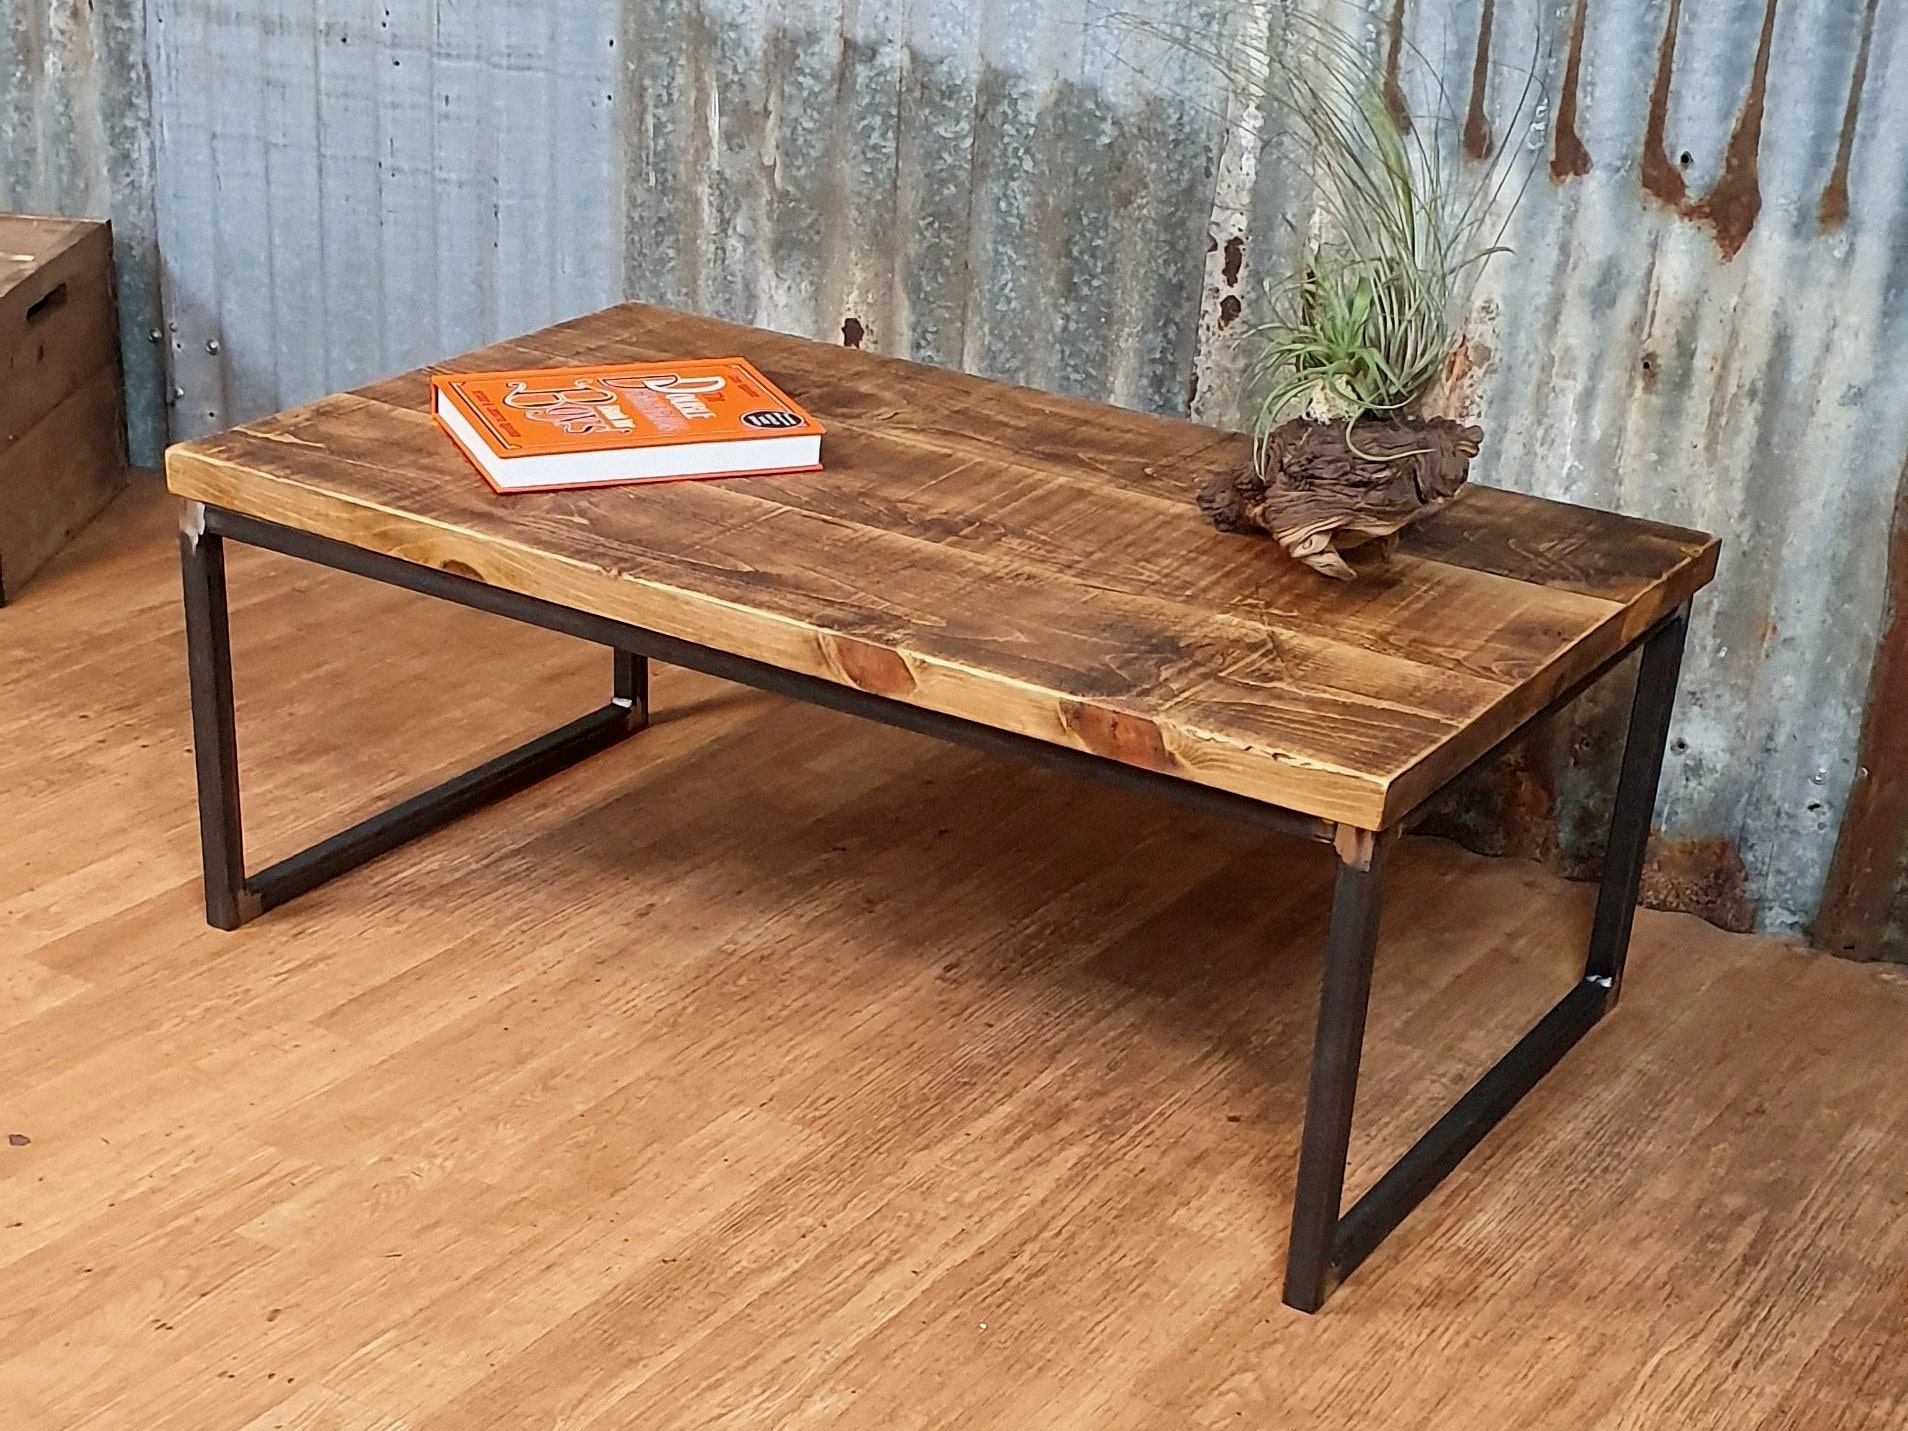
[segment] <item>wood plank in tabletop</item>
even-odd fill
[[[439,365],[474,368],[734,352],[750,357],[829,426],[821,474],[497,498],[429,419],[427,373],[411,373],[173,450],[168,474],[181,494],[973,720],[1094,751],[1330,819],[1381,826],[1708,578],[1715,543],[1698,535],[1505,493],[1477,492],[1420,526],[1397,559],[1350,585],[1323,582],[1262,543],[1212,532],[1186,498],[1204,475],[1244,454],[1239,436],[634,304]]]

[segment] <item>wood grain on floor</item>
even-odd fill
[[[1280,1306],[1278,1287],[1326,896],[1329,853],[663,668],[652,729],[613,751],[229,935],[201,923],[171,505],[147,484],[127,496],[0,616],[0,1118],[0,1242],[0,1424],[21,1430],[623,1428],[1793,1427],[1894,1427],[1908,1421],[1908,989],[1897,975],[1645,912],[1623,1004],[1313,1319]],[[235,547],[231,567],[246,805],[254,861],[263,862],[601,700],[608,656],[570,641]],[[1360,1187],[1570,982],[1590,891],[1432,841],[1407,841],[1389,894],[1352,1179]]]

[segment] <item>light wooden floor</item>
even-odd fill
[[[229,936],[201,923],[171,512],[151,491],[122,503],[0,620],[0,1121],[0,1342],[0,1424],[12,1431],[79,1429],[689,1428],[1859,1427],[1908,1425],[1908,989],[1897,974],[1720,933],[1685,916],[1642,915],[1626,1002],[1314,1319],[1277,1298],[1328,870],[1321,852],[666,669],[656,673],[656,726],[616,751]],[[256,553],[233,553],[240,721],[258,861],[600,700],[608,658],[567,641]],[[1427,840],[1404,847],[1388,906],[1353,1182],[1361,1184],[1569,982],[1590,892]]]

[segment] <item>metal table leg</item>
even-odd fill
[[[1607,990],[1606,1008],[1615,1004],[1620,992],[1687,632],[1688,612],[1686,607],[1656,629],[1644,644],[1606,846],[1605,860],[1586,966],[1586,981],[1601,982]]]
[[[1384,863],[1395,832],[1346,831],[1337,844],[1340,861],[1326,951],[1308,1101],[1290,1233],[1284,1301],[1303,1312],[1317,1311],[1329,1295],[1614,1004],[1620,988],[1687,628],[1687,609],[1663,621],[1645,637],[1608,836],[1605,864],[1584,972],[1581,980],[1343,1215],[1340,1210],[1375,949]]]
[[[257,897],[245,888],[235,722],[223,540],[205,530],[199,505],[189,504],[181,529],[181,558],[192,721],[207,922],[220,929],[234,929],[260,912]]]
[[[1396,836],[1357,831],[1340,854],[1326,948],[1306,1114],[1292,1220],[1284,1294],[1287,1303],[1306,1311],[1317,1310],[1329,1290],[1378,930],[1384,867]]]
[[[182,533],[182,556],[208,922],[228,930],[336,875],[618,741],[648,723],[647,655],[713,675],[989,751],[1011,754],[1310,838],[1333,838],[1331,825],[1295,812],[920,707],[254,518],[190,503]],[[612,700],[600,709],[249,877],[244,867],[222,535],[607,645],[614,653]],[[1375,947],[1384,865],[1399,831],[1336,830],[1339,859],[1284,1292],[1290,1306],[1317,1311],[1329,1294],[1615,1002],[1620,985],[1687,625],[1686,607],[1645,634],[1589,953],[1583,978],[1341,1217],[1340,1211]],[[1635,649],[1634,643],[1559,696],[1540,716],[1563,706]]]
[[[201,505],[187,505],[181,532],[181,551],[207,922],[230,930],[342,873],[483,806],[517,792],[625,738],[648,724],[648,659],[614,647],[611,701],[599,709],[358,823],[249,877],[245,870],[227,606],[223,538],[207,528]]]

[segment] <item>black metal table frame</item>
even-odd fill
[[[1606,859],[1581,980],[1344,1213],[1342,1198],[1387,859],[1408,818],[1380,832],[1357,829],[1042,740],[1001,730],[221,508],[190,501],[182,524],[181,551],[207,920],[228,931],[379,855],[606,748],[647,725],[649,658],[910,730],[1169,798],[1195,808],[1333,844],[1339,861],[1327,939],[1284,1287],[1287,1305],[1316,1312],[1330,1294],[1618,1000],[1687,627],[1687,605],[1663,617],[1466,768],[1465,775],[1489,762],[1526,728],[1566,705],[1637,649],[1642,652],[1610,822]],[[613,652],[612,697],[605,706],[251,875],[244,864],[223,542],[228,538],[605,645]]]

